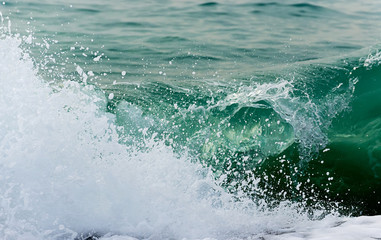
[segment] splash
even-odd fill
[[[221,238],[258,236],[267,231],[280,232],[294,221],[306,221],[307,217],[299,213],[287,204],[274,211],[259,211],[249,199],[237,201],[216,184],[209,170],[190,162],[185,153],[181,156],[175,155],[171,148],[160,142],[154,142],[146,139],[149,148],[144,151],[120,143],[114,115],[106,112],[106,98],[103,92],[91,85],[82,84],[63,79],[59,86],[48,85],[39,76],[31,58],[20,48],[21,40],[15,37],[8,36],[0,40],[0,67],[2,88],[0,90],[0,147],[1,167],[0,189],[1,193],[0,234],[7,239],[73,239],[92,232],[109,236],[116,234],[141,238],[201,238],[210,237]],[[291,221],[290,214],[295,216]]]

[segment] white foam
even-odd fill
[[[370,53],[364,61],[363,66],[366,67],[370,67],[374,65],[379,65],[381,61],[381,52],[378,52],[377,50],[377,52],[373,54],[374,53]]]
[[[304,239],[317,240],[338,239],[353,240],[364,240],[381,239],[381,233],[380,229],[381,225],[381,216],[363,216],[356,218],[330,219],[325,219],[324,221],[316,222],[308,226],[308,225],[303,224],[304,228],[300,227],[295,231],[293,231],[276,236],[272,235],[265,236],[265,239],[272,240],[300,240]]]

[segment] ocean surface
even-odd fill
[[[11,0],[0,3],[0,239],[9,240],[66,240],[211,239],[380,239],[381,234],[381,3],[377,1],[335,0],[287,1],[243,0],[234,1],[116,0]]]

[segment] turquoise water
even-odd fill
[[[381,215],[381,65],[380,42],[381,4],[373,1],[223,1],[87,1],[21,1],[2,2],[1,50],[3,62],[1,77],[3,88],[0,121],[3,131],[0,135],[3,177],[2,182],[3,202],[10,201],[3,209],[23,209],[2,212],[3,225],[11,229],[11,221],[44,217],[38,227],[53,223],[61,230],[74,228],[73,239],[80,232],[122,233],[139,238],[191,237],[196,238],[215,237],[219,239],[253,236],[266,230],[266,226],[255,231],[244,224],[259,224],[246,221],[260,212],[284,211],[286,217],[292,207],[282,209],[283,204],[296,206],[301,218],[317,219],[332,212],[348,215]],[[233,211],[221,214],[239,219],[236,226],[226,219],[226,225],[218,225],[210,212],[215,208]],[[208,225],[217,229],[205,228],[189,233],[184,226],[201,227],[190,220],[204,216]],[[201,199],[208,199],[213,207],[206,211],[196,203]],[[254,211],[254,215],[240,215],[232,210],[239,208]],[[30,210],[25,201],[46,207]],[[100,209],[92,221],[86,222],[89,215]],[[175,227],[167,232],[160,230],[174,223]],[[251,206],[239,207],[235,205],[243,202]],[[190,206],[188,211],[181,208],[182,204]],[[65,215],[54,208],[64,208]],[[275,229],[284,228],[279,222]],[[285,219],[276,215],[281,223]]]

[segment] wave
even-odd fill
[[[261,211],[248,200],[237,201],[216,183],[209,169],[190,161],[185,153],[180,156],[176,155],[173,149],[162,142],[154,142],[148,138],[144,139],[147,149],[143,150],[133,145],[126,146],[118,134],[122,127],[116,124],[116,116],[107,112],[107,102],[104,93],[96,87],[62,79],[61,84],[48,84],[40,77],[31,57],[20,49],[21,40],[16,37],[3,36],[0,41],[0,70],[1,74],[0,105],[1,112],[0,123],[1,168],[0,188],[1,208],[0,233],[4,238],[53,239],[79,239],[91,232],[95,236],[108,236],[116,234],[140,238],[198,238],[213,237],[218,238],[243,237],[260,235],[265,231],[279,232],[288,227],[290,215],[295,215],[294,221],[307,221],[308,217],[286,204],[275,211]]]
[[[206,85],[192,88],[154,83],[144,84],[133,92],[140,97],[127,97],[115,92],[115,99],[94,85],[72,81],[70,76],[61,75],[61,80],[52,83],[43,78],[39,72],[44,71],[22,48],[20,37],[12,36],[10,32],[0,37],[0,70],[1,74],[0,103],[0,163],[1,235],[6,238],[51,239],[80,239],[89,234],[111,238],[115,235],[139,238],[254,238],[267,236],[300,234],[314,220],[324,218],[320,223],[331,229],[344,219],[334,215],[341,205],[351,207],[362,201],[366,203],[358,209],[366,214],[379,213],[380,160],[379,81],[380,71],[379,54],[371,55],[357,63],[352,62],[346,66],[301,68],[289,79],[283,75],[277,78],[238,86]],[[77,73],[84,77],[82,69],[77,67]]]
[[[278,74],[277,78],[269,77],[236,86],[219,85],[215,87],[216,82],[207,82],[191,88],[182,88],[161,83],[142,84],[134,97],[121,97],[113,103],[118,125],[124,127],[120,133],[125,143],[132,144],[134,140],[144,149],[144,139],[149,138],[160,139],[179,153],[185,150],[206,166],[210,167],[222,186],[232,193],[243,192],[255,201],[264,199],[269,202],[288,200],[306,203],[312,207],[324,202],[326,208],[339,208],[347,214],[379,214],[380,163],[378,139],[380,135],[379,118],[379,63],[377,54],[358,61],[358,57],[350,58],[348,64],[329,64],[301,65],[292,70],[293,74]],[[355,202],[367,202],[359,207]]]

